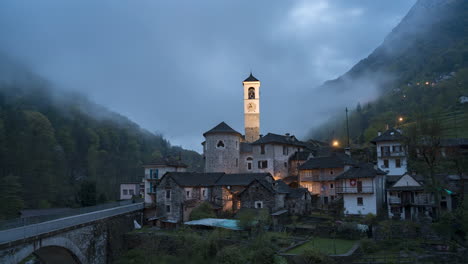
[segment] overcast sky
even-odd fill
[[[243,119],[242,82],[251,71],[261,82],[261,133],[291,133],[303,138],[310,129],[331,116],[330,104],[342,107],[354,107],[356,103],[370,100],[376,96],[376,90],[366,87],[346,95],[326,96],[315,88],[326,80],[337,78],[356,63],[371,53],[414,4],[415,0],[378,1],[374,0],[245,1],[193,0],[181,1],[131,0],[86,0],[0,0],[0,50],[20,59],[38,73],[64,89],[81,91],[94,101],[126,116],[148,130],[161,133],[175,145],[201,151],[202,134],[223,120],[243,134]]]

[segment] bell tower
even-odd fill
[[[249,77],[243,81],[244,93],[244,112],[245,134],[245,138],[246,142],[253,142],[259,139],[260,131],[260,80],[256,79],[251,72]]]

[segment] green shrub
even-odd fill
[[[319,263],[322,264],[334,264],[335,262],[333,259],[324,254],[317,250],[313,249],[306,249],[300,256],[305,264],[317,264]]]
[[[240,247],[236,246],[228,246],[219,251],[216,255],[216,263],[223,264],[232,264],[245,263],[246,261],[243,251]]]
[[[211,206],[208,202],[203,202],[197,207],[193,209],[190,215],[190,220],[197,220],[207,218],[215,218],[216,216]]]
[[[374,253],[378,251],[379,249],[379,248],[376,242],[370,239],[366,238],[361,240],[361,249],[362,249],[364,253]]]

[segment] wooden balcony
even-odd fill
[[[336,193],[345,194],[370,194],[374,193],[374,189],[373,186],[363,186],[361,187],[335,187],[335,189]]]
[[[389,157],[402,157],[406,156],[406,153],[403,151],[383,151],[385,152],[380,152],[378,153],[378,157],[384,158]]]

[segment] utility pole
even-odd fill
[[[350,146],[350,143],[349,130],[348,113],[348,110],[346,106],[346,120],[347,136],[347,147],[349,150]]]

